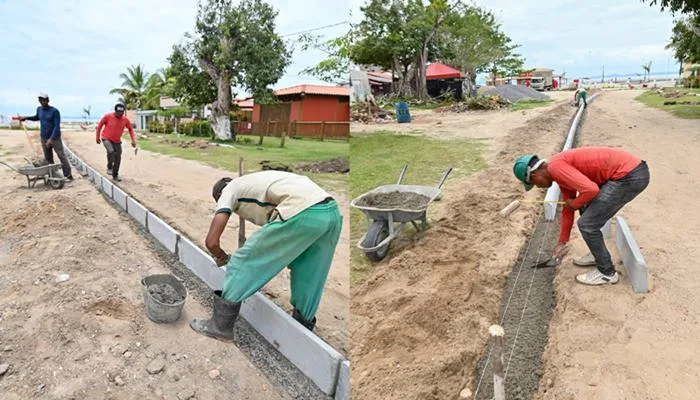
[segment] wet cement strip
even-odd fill
[[[543,212],[535,226],[533,234],[523,247],[510,275],[504,290],[499,320],[506,333],[506,341],[504,349],[504,368],[507,374],[505,379],[506,399],[511,400],[521,400],[530,399],[539,390],[539,381],[543,374],[542,356],[548,341],[548,329],[555,305],[555,296],[553,282],[557,267],[534,269],[531,266],[548,259],[558,239],[561,211],[559,206],[553,222],[546,220]],[[477,378],[475,390],[475,400],[491,400],[493,396],[493,372],[490,357],[490,342],[488,348],[477,365]],[[580,117],[578,130],[582,127],[588,114],[586,108]],[[577,147],[580,135],[574,135],[572,148]],[[569,121],[569,127],[575,121],[575,113]],[[566,136],[560,145],[563,146]]]
[[[508,368],[505,381],[506,399],[521,400],[530,399],[539,387],[539,381],[543,373],[542,356],[548,340],[548,328],[555,303],[553,283],[556,268],[545,268],[535,269],[531,266],[548,259],[557,241],[558,233],[558,218],[550,222],[545,220],[542,214],[531,237],[522,250],[518,260],[515,264],[505,287],[499,320],[506,333],[506,341],[504,349],[504,368]],[[477,365],[477,377],[484,376],[475,398],[479,400],[490,400],[493,396],[493,379],[492,362],[487,351]],[[515,342],[517,332],[517,344]]]
[[[240,318],[236,322],[234,329],[235,339],[235,346],[248,357],[255,367],[263,373],[284,397],[293,399],[328,400],[332,399],[317,388],[315,384],[300,371],[287,359],[250,326],[244,319]],[[184,285],[187,289],[188,294],[211,311],[212,303],[211,297],[212,293],[210,288],[183,264],[179,260],[176,254],[172,253],[148,233],[148,231],[123,210],[113,200],[101,192],[106,201],[117,210],[129,226],[147,240],[151,249],[159,258]],[[199,317],[209,317],[209,314]]]

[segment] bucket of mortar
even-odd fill
[[[171,323],[177,321],[180,317],[187,295],[187,291],[183,284],[174,276],[170,274],[158,274],[145,277],[141,281],[145,307],[145,312],[149,319],[156,323]],[[172,287],[182,298],[182,300],[172,304],[163,303],[157,299],[149,292],[148,287],[156,284],[166,284]]]

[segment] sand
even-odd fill
[[[133,151],[124,151],[120,173],[121,181],[119,187],[152,210],[202,248],[212,219],[215,204],[211,196],[211,187],[220,177],[237,175],[231,172],[210,167],[198,162],[171,157],[140,150],[136,156]],[[347,198],[347,188],[337,185],[333,187],[324,187],[338,202],[344,221],[341,237],[336,250],[317,316],[318,321],[314,332],[339,351],[347,355],[348,348],[349,260],[349,202]],[[104,148],[95,145],[93,132],[68,132],[63,134],[70,148],[100,173],[105,173],[106,159]],[[277,304],[287,311],[291,311],[289,279],[289,269],[285,269],[261,290]],[[232,218],[222,236],[222,248],[228,252],[237,250],[238,218]],[[247,238],[259,228],[250,223],[246,223]],[[253,171],[259,165],[246,165],[246,171]]]
[[[451,181],[444,191],[443,200],[428,214],[433,227],[408,239],[397,242],[394,250],[386,260],[376,265],[366,279],[353,287],[351,306],[351,357],[353,364],[351,382],[353,399],[456,399],[463,388],[475,386],[477,364],[486,348],[488,326],[499,321],[499,312],[506,280],[537,219],[541,206],[526,203],[506,220],[497,213],[506,205],[523,194],[523,189],[512,176],[512,163],[516,156],[527,151],[548,154],[561,146],[574,110],[567,104],[561,104],[533,113],[518,126],[506,131],[495,122],[492,126],[499,131],[481,131],[482,136],[491,138],[486,154],[489,165],[487,170],[463,179]],[[459,137],[461,132],[456,119],[450,137]],[[495,119],[502,113],[494,112]]]
[[[619,91],[605,93],[591,104],[580,138],[580,144],[584,146],[602,145],[622,148],[645,159],[649,165],[652,179],[649,187],[620,212],[630,226],[649,266],[650,294],[634,294],[618,257],[614,258],[621,280],[617,285],[609,287],[586,287],[574,282],[574,275],[587,269],[573,266],[571,258],[565,259],[554,280],[557,304],[549,331],[549,341],[545,355],[545,368],[539,391],[534,398],[538,400],[605,399],[700,399],[700,364],[694,356],[698,351],[697,338],[700,334],[700,298],[696,295],[700,289],[700,272],[696,266],[700,254],[700,210],[693,206],[700,195],[700,163],[696,154],[700,147],[700,129],[698,120],[683,120],[663,111],[649,108],[634,100],[642,91]],[[572,257],[587,252],[583,240],[574,228]],[[612,241],[607,247],[614,248]]]

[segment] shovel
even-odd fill
[[[547,260],[538,263],[531,266],[531,268],[535,269],[550,268],[558,266],[560,264],[560,260],[556,257],[552,257]]]

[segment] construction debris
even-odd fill
[[[437,109],[438,112],[445,113],[461,113],[473,110],[495,110],[510,107],[512,103],[498,96],[480,96],[469,98],[462,102],[454,103]]]
[[[395,113],[391,111],[382,109],[374,103],[370,102],[357,102],[352,105],[350,116],[352,122],[369,123],[386,123],[394,121],[395,117]]]

